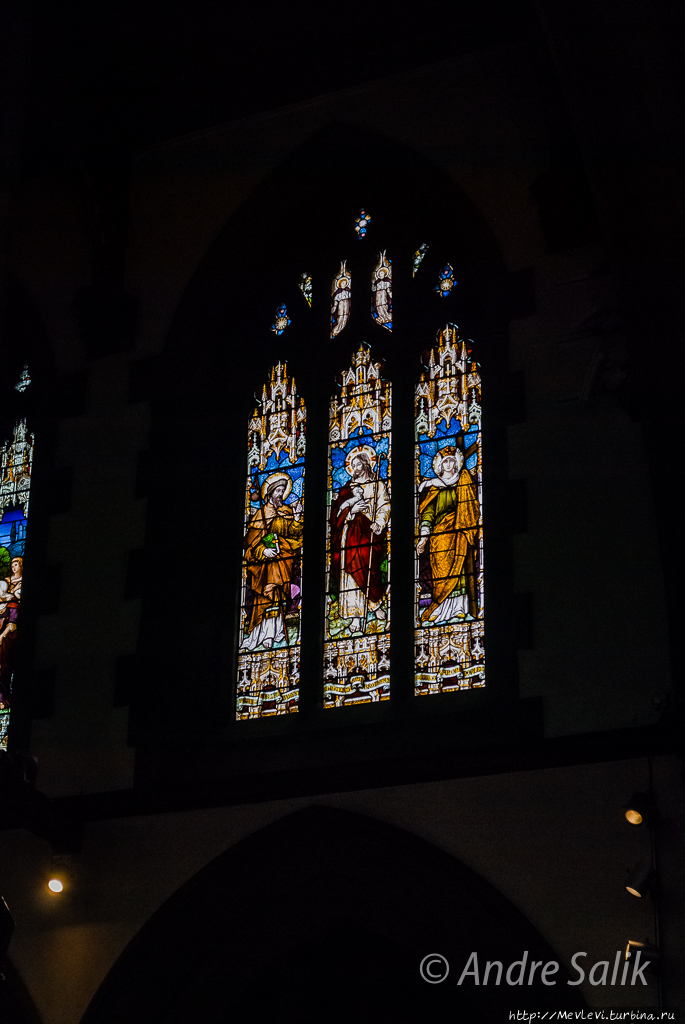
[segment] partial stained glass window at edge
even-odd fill
[[[415,694],[423,695],[477,688],[485,686],[481,404],[481,377],[468,343],[459,336],[457,327],[450,323],[438,332],[437,345],[428,353],[428,366],[416,388],[415,514]]]
[[[268,382],[263,389],[260,407],[255,410],[248,427],[248,465],[245,502],[245,534],[243,551],[236,717],[245,719],[285,714],[298,711],[301,639],[302,547],[304,507],[305,440],[306,412],[303,400],[298,397],[294,378],[288,377],[286,364],[280,363],[272,369]]]
[[[0,448],[0,715],[0,749],[7,749],[16,644],[19,637],[18,622],[22,583],[26,529],[29,505],[34,438],[27,430],[26,420],[22,420],[15,424],[12,440],[7,440]]]
[[[381,365],[371,359],[369,349],[362,344],[343,375],[340,394],[331,400],[329,422],[328,499],[325,643],[324,648],[324,707],[333,708],[388,699],[390,690],[390,568],[391,518],[391,385],[381,377]]]

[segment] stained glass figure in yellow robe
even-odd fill
[[[435,477],[422,481],[419,511],[420,522],[417,552],[421,556],[428,545],[432,583],[432,601],[420,616],[424,623],[448,622],[477,615],[477,593],[475,573],[475,561],[480,511],[476,487],[469,471],[465,468],[463,453],[455,446],[448,446],[438,452],[433,462]]]
[[[284,503],[292,485],[290,477],[284,473],[273,473],[262,485],[262,506],[252,517],[248,525],[245,542],[246,562],[254,598],[247,634],[242,645],[243,649],[251,651],[260,646],[268,650],[286,639],[285,622],[286,611],[291,595],[291,588],[297,555],[302,543],[303,521],[299,502],[291,508]]]

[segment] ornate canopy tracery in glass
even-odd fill
[[[456,326],[450,323],[438,332],[437,345],[428,353],[428,366],[416,388],[415,505],[415,694],[423,695],[485,686],[484,649],[482,489],[481,390],[479,368]]]
[[[324,708],[384,700],[389,697],[391,488],[391,385],[381,377],[381,364],[372,360],[368,348],[362,344],[354,355],[350,368],[343,373],[340,395],[331,399],[329,420],[326,603],[324,655]]]
[[[294,378],[288,377],[286,364],[280,363],[272,369],[268,383],[263,389],[261,404],[250,420],[248,431],[248,463],[245,504],[245,531],[242,577],[236,716],[241,719],[278,715],[298,711],[301,636],[302,542],[303,535],[306,410],[302,399],[298,397]]]

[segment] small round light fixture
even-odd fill
[[[50,894],[57,895],[69,890],[72,877],[71,866],[72,858],[71,854],[59,852],[52,855],[52,863],[47,874],[47,886]]]
[[[643,824],[650,825],[653,817],[653,799],[651,794],[646,792],[634,794],[625,806],[625,818],[630,824],[637,825]]]
[[[651,866],[646,866],[640,865],[631,874],[625,884],[626,890],[635,897],[644,897],[653,885],[656,879],[656,873]]]
[[[646,939],[643,943],[637,940],[629,940],[626,946],[624,959],[627,961],[636,958],[638,953],[641,962],[647,962],[649,970],[654,974],[658,973],[660,961],[660,953],[659,948]]]

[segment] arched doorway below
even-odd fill
[[[482,960],[501,960],[505,969],[527,951],[529,960],[558,960],[551,948],[524,916],[487,882],[443,851],[396,827],[341,810],[311,806],[258,831],[210,863],[167,901],[132,941],[108,975],[84,1017],[82,1024],[179,1024],[192,1021],[207,1024],[328,1021],[382,1022],[505,1021],[510,1008],[582,1008],[577,989],[566,987],[562,968],[555,988],[536,983],[514,988],[501,984],[476,987],[470,977],[460,986],[459,977],[473,950]],[[418,973],[421,958],[436,951],[446,957],[452,969],[443,984],[427,984]]]

